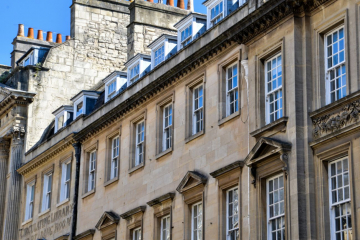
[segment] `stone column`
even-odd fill
[[[3,223],[5,211],[5,206],[6,186],[7,186],[6,181],[7,183],[6,177],[8,168],[7,164],[9,156],[9,150],[10,144],[8,140],[6,139],[0,138],[0,239],[3,235],[3,229],[4,225]]]
[[[21,175],[16,171],[21,165],[23,156],[24,142],[24,137],[25,133],[24,128],[14,127],[13,132],[11,150],[10,169],[9,188],[12,191],[8,191],[7,204],[5,225],[5,229],[4,240],[13,240],[18,239],[20,214],[21,182]]]

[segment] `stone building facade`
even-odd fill
[[[175,54],[136,80],[105,102],[101,87],[93,88],[92,94],[99,96],[92,112],[79,115],[70,124],[54,133],[47,129],[37,144],[25,153],[25,162],[16,170],[23,178],[22,200],[20,218],[24,217],[34,202],[33,218],[21,222],[20,239],[80,239],[108,240],[113,239],[136,240],[253,239],[359,239],[359,212],[360,196],[358,151],[359,127],[359,17],[360,3],[355,0],[292,1],[280,0],[258,1],[248,0]],[[51,203],[48,211],[41,213],[43,198],[48,181],[42,180],[53,172]],[[66,163],[70,165],[69,194],[64,203],[59,201],[66,178],[62,178]],[[33,188],[36,193],[33,199],[27,197]],[[0,153],[4,157],[7,148],[3,147]],[[217,1],[206,1],[209,6]]]

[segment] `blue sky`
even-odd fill
[[[53,32],[54,40],[57,33],[61,33],[65,38],[65,35],[70,35],[70,6],[73,0],[0,0],[0,64],[10,65],[10,54],[12,51],[12,40],[16,37],[18,26],[20,23],[24,24],[25,30],[25,34],[27,34],[27,29],[30,27],[34,28],[35,38],[37,35],[37,30],[40,29],[44,32],[51,31]],[[205,8],[202,4],[203,0],[194,0],[194,7],[196,12],[205,13]],[[187,0],[185,0],[185,4],[187,4]],[[44,38],[46,37],[44,33]]]

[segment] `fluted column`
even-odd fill
[[[8,191],[7,204],[5,225],[5,229],[4,240],[13,240],[18,239],[19,225],[20,215],[19,217],[20,211],[21,185],[21,175],[17,173],[17,169],[21,166],[23,156],[24,142],[24,134],[25,132],[23,128],[19,128],[15,127],[13,131],[13,135],[11,148],[10,171],[9,187],[10,191]]]
[[[7,164],[9,156],[9,150],[10,144],[8,140],[6,139],[0,138],[0,239],[2,235],[3,237],[3,228],[4,226],[3,221],[5,212],[5,208],[6,186],[7,186],[6,181],[6,177],[8,168]]]

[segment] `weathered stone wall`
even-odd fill
[[[163,34],[172,34],[176,36],[177,32],[174,25],[191,12],[179,8],[161,4],[153,3],[141,0],[135,0],[129,5],[130,13],[130,23],[127,30],[128,36],[128,59],[136,55],[137,53],[150,54],[150,50],[147,46],[156,39]]]
[[[128,8],[129,2],[123,0],[112,3],[96,1],[91,1],[85,5],[83,0],[77,0],[72,7],[72,18],[73,24],[72,35],[75,39],[75,60],[85,62],[92,64],[92,73],[87,75],[91,77],[97,77],[95,72],[104,72],[109,73],[118,70],[122,70],[124,64],[127,60],[127,32],[126,27],[130,21],[129,11]]]

